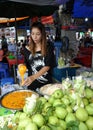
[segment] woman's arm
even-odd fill
[[[47,72],[50,68],[50,66],[46,66],[44,67],[35,74],[30,76],[26,79],[22,85],[23,86],[28,86],[35,80]]]

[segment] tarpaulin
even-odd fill
[[[74,2],[73,15],[72,16],[76,18],[93,18],[93,0],[75,0]]]

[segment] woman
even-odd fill
[[[52,83],[52,69],[55,65],[55,59],[53,47],[49,45],[47,45],[46,37],[45,28],[43,24],[39,22],[36,22],[32,24],[31,32],[31,36],[29,46],[27,46],[24,48],[24,52],[25,62],[28,69],[28,75],[29,75],[27,79],[26,79],[22,85],[24,86],[28,86],[28,89],[35,90],[37,89],[35,88],[39,88],[44,85],[50,83]]]

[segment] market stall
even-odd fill
[[[16,59],[15,57],[13,58],[9,58],[7,55],[7,59],[10,69],[12,66],[13,65],[24,63],[24,57],[22,56],[23,57]]]
[[[64,79],[64,81],[60,84],[49,84],[41,87],[38,92],[42,94],[42,96],[37,97],[36,95],[32,94],[31,96],[27,97],[26,98],[25,103],[22,109],[16,111],[16,107],[14,111],[13,108],[8,111],[6,116],[4,115],[0,115],[0,129],[3,130],[8,129],[12,130],[14,129],[16,130],[20,128],[20,129],[31,130],[29,129],[38,130],[46,129],[53,130],[60,130],[64,129],[65,130],[70,128],[73,129],[81,130],[85,129],[88,130],[93,129],[93,123],[92,125],[93,119],[93,107],[92,103],[93,93],[93,88],[87,84],[86,85],[86,81],[80,76],[78,76],[71,80],[68,78]],[[17,90],[15,90],[7,94],[5,94],[2,96],[1,97],[1,104],[2,106],[5,105],[4,107],[10,107],[6,105],[8,104],[4,104],[4,102],[7,96],[12,96],[13,93],[14,95],[16,91],[19,92],[25,90],[19,90],[20,86],[18,86]],[[7,110],[1,108],[0,111],[1,109],[4,113],[5,114]],[[9,86],[6,88],[14,88],[14,86],[9,87]],[[8,103],[12,101],[8,99],[7,99]],[[17,98],[19,102],[20,95],[18,99],[18,96]],[[13,105],[16,106],[16,103]]]

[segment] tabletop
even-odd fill
[[[10,69],[12,66],[12,65],[24,63],[24,57],[23,57],[20,59],[15,59],[17,58],[13,59],[9,59],[8,55],[7,58],[6,56]]]

